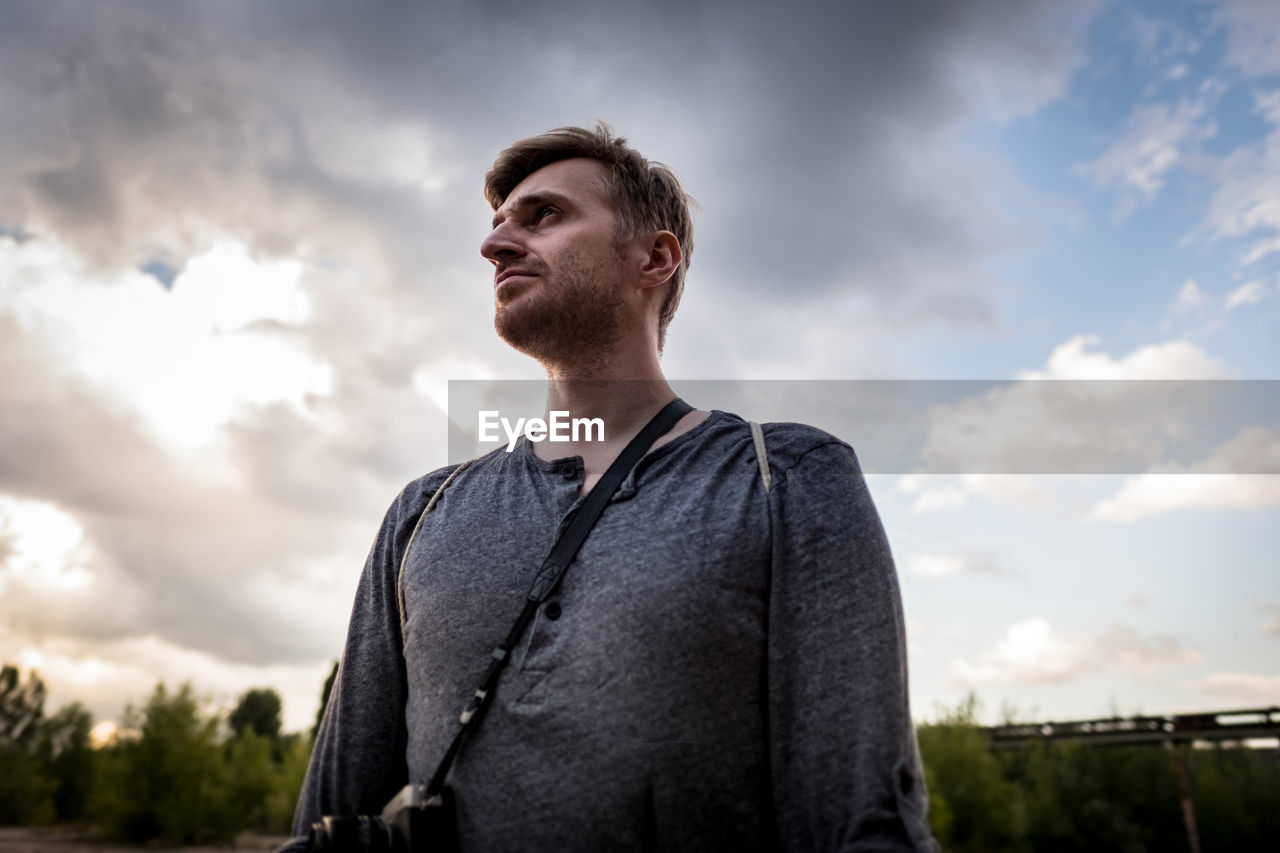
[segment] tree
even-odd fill
[[[227,762],[218,736],[221,720],[202,714],[188,683],[171,696],[160,682],[141,712],[131,707],[126,713],[124,731],[134,731],[103,756],[92,812],[111,835],[134,842],[160,839],[173,843],[231,842],[244,827],[246,817],[236,806],[229,789]]]
[[[271,688],[255,688],[246,692],[230,715],[228,721],[231,728],[237,737],[249,730],[273,742],[279,737],[281,726],[281,697]]]
[[[337,676],[339,665],[339,661],[334,661],[329,673],[323,684],[322,691],[321,700],[314,725],[310,732],[312,743],[316,739],[320,725],[323,719],[332,688]]]
[[[944,849],[958,851],[1020,850],[1021,821],[1015,791],[1005,778],[1000,763],[990,749],[988,736],[977,726],[977,699],[972,693],[955,710],[945,712],[939,722],[918,727],[918,739],[930,792],[931,828]]]
[[[53,803],[54,815],[58,821],[76,821],[85,816],[94,778],[94,764],[90,741],[90,734],[93,722],[91,713],[78,702],[61,708],[43,723],[39,751],[40,759],[53,785]]]
[[[23,679],[17,666],[6,664],[0,670],[0,769],[0,824],[15,824],[44,822],[52,818],[51,790],[52,784],[44,772],[36,750],[43,716],[45,686],[34,670]]]
[[[46,690],[43,682],[35,672],[31,671],[24,682],[17,666],[6,663],[0,671],[0,745],[9,745],[25,748],[32,746],[38,736]]]

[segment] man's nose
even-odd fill
[[[506,256],[518,256],[524,253],[524,246],[519,240],[514,226],[508,220],[501,223],[490,232],[482,242],[479,252],[492,263],[497,264],[500,258]]]

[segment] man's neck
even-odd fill
[[[639,433],[653,416],[677,396],[658,367],[654,358],[651,369],[640,369],[634,362],[629,370],[615,363],[611,369],[580,371],[548,370],[548,386],[545,419],[549,421],[551,412],[567,412],[570,419],[599,419],[603,424],[603,440],[595,431],[584,430],[576,441],[534,444],[534,453],[544,459],[578,456],[583,458],[585,477],[582,492],[589,490],[632,438]],[[695,410],[684,417],[670,431],[655,442],[655,448],[702,422],[708,413]]]

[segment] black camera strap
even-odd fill
[[[611,498],[628,474],[646,453],[656,439],[671,429],[692,407],[678,398],[668,404],[631,440],[579,506],[574,516],[564,528],[537,573],[520,614],[503,643],[492,651],[492,659],[481,683],[459,718],[460,728],[427,786],[426,796],[435,797],[443,790],[445,780],[466,734],[478,721],[485,709],[512,651],[536,614],[537,609],[556,588],[570,563]]]

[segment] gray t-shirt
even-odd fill
[[[773,488],[765,493],[748,424],[734,415],[714,411],[703,423],[647,455],[623,483],[514,653],[483,721],[464,744],[451,774],[463,850],[934,850],[925,815],[927,799],[908,705],[904,629],[896,577],[887,541],[851,448],[823,431],[797,424],[764,425]],[[457,730],[457,719],[518,612],[536,570],[579,497],[581,458],[541,461],[524,438],[513,453],[498,450],[466,466],[427,515],[403,565],[403,639],[397,578],[402,557],[422,510],[451,469],[437,471],[407,486],[387,513],[360,580],[345,649],[295,818],[297,837],[323,814],[376,814],[407,781],[426,782]]]

